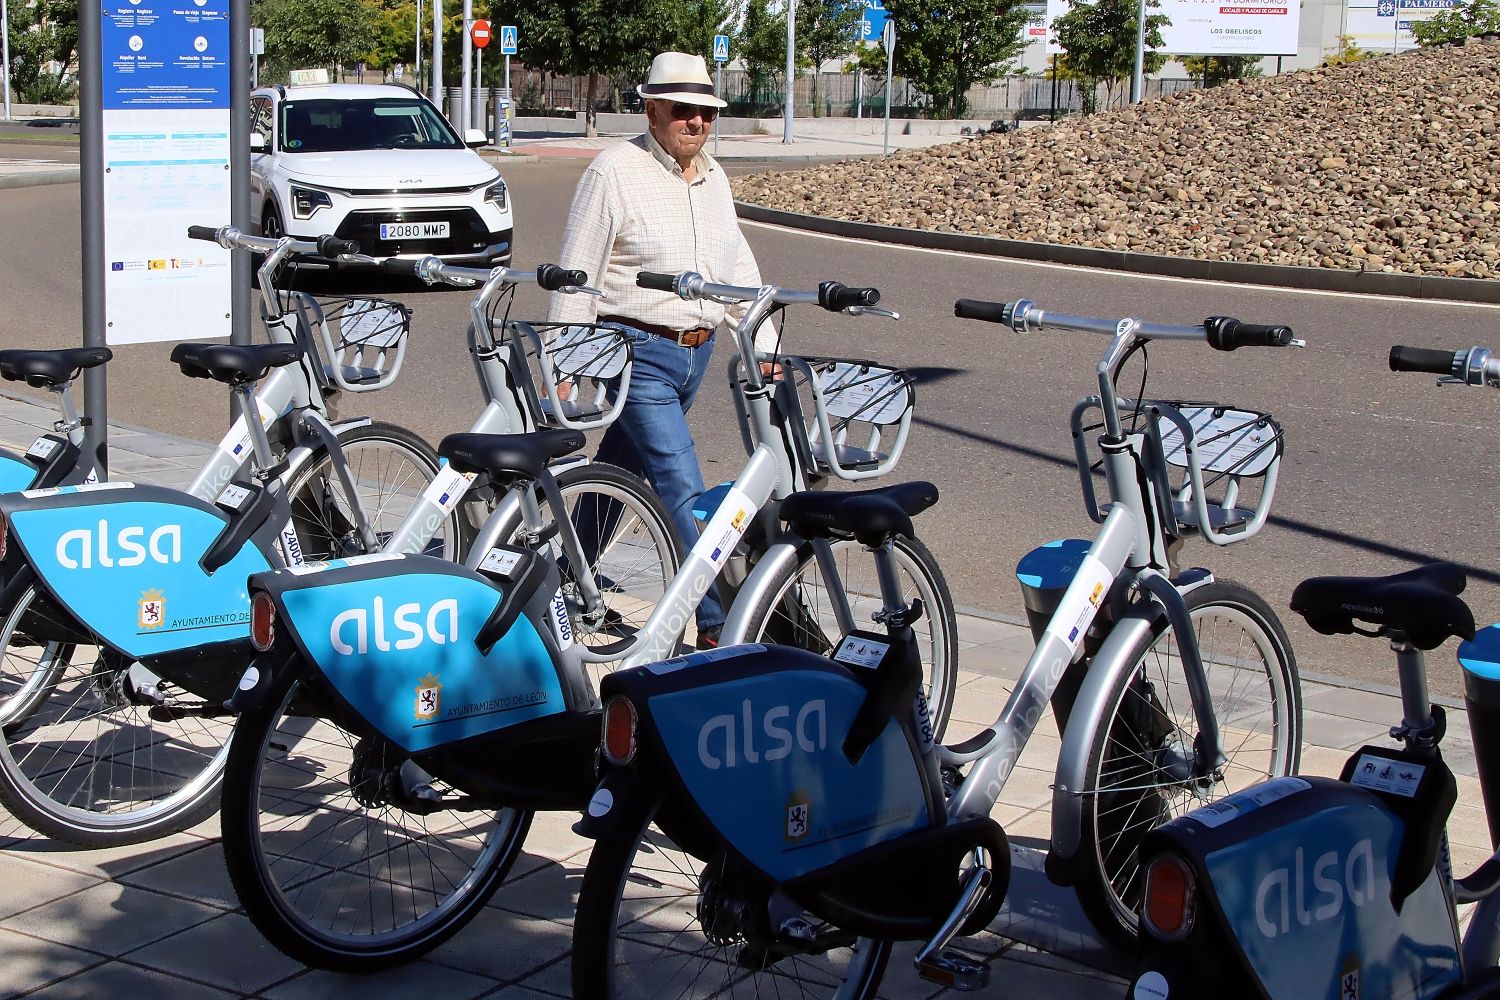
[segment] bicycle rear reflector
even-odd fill
[[[1185,861],[1175,854],[1164,853],[1153,859],[1147,868],[1143,920],[1148,930],[1159,939],[1170,941],[1181,940],[1191,932],[1194,920],[1196,885],[1195,875]]]
[[[274,623],[275,619],[274,603],[268,594],[262,591],[256,593],[252,601],[250,635],[252,644],[257,651],[264,652],[269,651],[273,646],[275,639]]]
[[[637,750],[636,734],[638,717],[633,704],[626,696],[618,695],[609,700],[604,709],[602,747],[605,758],[613,765],[622,766],[632,762]]]

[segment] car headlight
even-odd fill
[[[497,179],[497,181],[488,187],[485,192],[485,200],[493,203],[502,210],[506,208],[508,197],[507,186],[503,179]]]
[[[290,191],[292,203],[293,216],[297,219],[304,220],[311,218],[320,208],[332,208],[331,198],[326,192],[293,186]]]

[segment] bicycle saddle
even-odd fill
[[[584,433],[576,430],[549,430],[517,435],[474,433],[456,433],[444,437],[438,447],[439,457],[446,458],[459,472],[483,472],[498,480],[538,478],[551,459],[579,451],[586,442]]]
[[[931,507],[938,499],[938,488],[930,482],[915,481],[875,489],[834,493],[805,491],[793,494],[781,502],[780,515],[794,532],[805,538],[824,537],[833,532],[851,534],[864,545],[879,545],[892,535],[898,534],[915,537],[911,517]]]
[[[1289,606],[1315,630],[1324,634],[1354,633],[1356,620],[1404,633],[1416,648],[1430,651],[1451,636],[1472,639],[1476,631],[1473,616],[1465,602],[1457,596],[1467,586],[1464,571],[1452,563],[1434,563],[1405,572],[1383,577],[1321,577],[1305,580],[1296,587]]]
[[[301,357],[301,347],[285,344],[243,345],[186,343],[174,346],[169,359],[178,365],[185,375],[196,378],[210,378],[232,386],[243,385],[261,378],[271,369],[291,364]]]
[[[11,349],[0,351],[0,377],[13,381],[25,380],[28,385],[39,388],[49,388],[58,386],[74,379],[81,370],[99,366],[112,358],[112,351],[104,346],[54,350]]]

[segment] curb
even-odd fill
[[[80,183],[81,168],[74,166],[70,169],[56,169],[13,174],[0,174],[0,190],[59,184]]]
[[[1265,264],[1203,260],[924,230],[842,220],[767,208],[736,200],[736,211],[742,219],[848,238],[916,247],[1153,275],[1305,290],[1316,290],[1494,304],[1500,304],[1500,280],[1349,271]]]
[[[496,165],[508,163],[512,164],[538,162],[543,158],[535,154],[527,153],[508,153],[495,150],[485,150],[483,156],[486,161]]]

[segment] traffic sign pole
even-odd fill
[[[722,101],[722,68],[729,58],[729,37],[725,35],[716,35],[714,39],[713,56],[716,66],[715,93]],[[717,115],[713,126],[714,140],[714,156],[719,154],[719,141],[720,127]]]
[[[513,115],[514,101],[512,97],[510,67],[511,56],[518,53],[518,28],[514,25],[503,25],[500,30],[501,52],[505,59],[504,76],[504,97],[506,101],[506,145],[508,149],[513,143]]]
[[[432,100],[441,114],[447,115],[443,97],[442,37],[443,25],[443,12],[444,0],[432,0],[433,12],[433,32],[431,70]]]
[[[895,41],[895,27],[894,22],[888,19],[884,27],[883,39],[887,54],[887,68],[885,94],[885,119],[883,152],[888,154],[890,150],[891,94],[893,83],[893,56]]]
[[[472,86],[473,46],[470,30],[473,23],[472,0],[463,0],[463,24],[461,65],[460,116],[459,129],[466,143],[467,133],[471,127],[472,101]]]
[[[787,37],[786,60],[786,91],[784,97],[784,128],[783,143],[789,145],[794,143],[794,126],[793,122],[794,110],[795,68],[795,30],[796,8],[795,0],[787,0]]]

